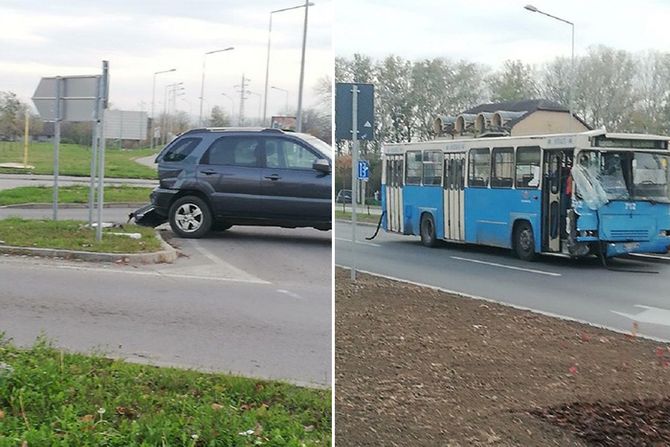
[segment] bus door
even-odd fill
[[[543,249],[550,252],[561,252],[561,232],[562,188],[564,177],[567,173],[565,166],[565,153],[561,151],[544,151],[543,174],[544,178],[542,208],[542,223]]]
[[[443,196],[444,204],[444,238],[448,240],[460,241],[464,241],[464,187],[465,165],[465,152],[461,153],[446,153],[444,157],[444,175],[443,188],[444,192]]]
[[[403,232],[403,202],[402,198],[403,176],[404,171],[403,169],[404,159],[403,155],[388,155],[386,158],[386,180],[385,185],[387,228],[388,231]]]

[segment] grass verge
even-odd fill
[[[105,176],[117,178],[138,178],[153,179],[157,178],[155,170],[137,163],[134,159],[151,155],[156,152],[149,149],[136,149],[128,150],[112,148],[107,148],[105,154]],[[59,148],[59,175],[90,176],[91,147],[72,144],[61,144]],[[29,164],[34,166],[32,174],[53,174],[53,143],[32,143],[29,150]],[[23,148],[20,142],[1,142],[0,147],[0,163],[7,162],[23,162]],[[11,173],[25,173],[25,170],[0,169],[0,172]]]
[[[85,222],[65,220],[61,221],[24,219],[15,217],[0,220],[0,239],[4,245],[37,248],[45,248],[75,250],[94,252],[123,253],[130,253],[153,252],[160,250],[160,242],[155,236],[155,231],[151,228],[134,225],[125,225],[121,228],[106,229],[100,242],[95,241],[95,230],[84,227]],[[143,236],[139,239],[132,239],[126,236],[110,234],[110,232],[123,233],[139,233]]]
[[[44,186],[30,187],[19,187],[0,191],[0,206],[33,203],[52,203],[53,188]],[[150,188],[125,186],[106,186],[104,190],[104,203],[149,202]],[[88,196],[89,190],[88,186],[68,186],[66,187],[59,187],[59,203],[78,203],[83,204],[88,203]]]
[[[376,214],[368,214],[367,211],[357,211],[357,221],[362,222],[378,224],[380,217],[380,215]],[[335,218],[340,219],[351,220],[351,212],[346,211],[335,210]]]
[[[79,445],[116,446],[330,446],[330,391],[306,389],[283,383],[133,364],[101,357],[66,353],[55,349],[43,339],[39,339],[30,350],[19,349],[0,339],[0,445],[57,446]]]

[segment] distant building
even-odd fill
[[[592,129],[585,121],[573,113],[571,117],[569,110],[560,104],[552,101],[539,99],[482,104],[464,111],[456,116],[437,116],[433,123],[436,138],[462,138],[483,137],[536,135],[586,131]]]

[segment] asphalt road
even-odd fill
[[[336,265],[351,266],[355,258],[358,269],[459,292],[545,313],[569,318],[628,332],[632,331],[634,322],[638,323],[638,334],[670,341],[670,258],[645,258],[639,257],[615,260],[610,263],[613,268],[636,270],[640,272],[615,271],[604,269],[597,258],[575,260],[553,256],[543,256],[539,261],[528,263],[513,257],[509,251],[490,248],[449,244],[433,249],[422,246],[418,237],[386,233],[382,230],[375,240],[367,241],[363,238],[374,233],[374,227],[364,226],[357,228],[357,243],[355,248],[351,241],[351,227],[349,223],[337,222],[335,228]]]
[[[5,256],[0,259],[0,329],[21,345],[28,345],[42,332],[66,349],[88,352],[93,349],[113,356],[139,361],[207,370],[226,371],[247,376],[282,379],[301,384],[329,385],[331,380],[331,295],[331,233],[308,229],[290,229],[251,227],[235,227],[201,240],[171,239],[184,255],[176,263],[134,267],[117,265],[79,263]],[[50,210],[14,210],[0,210],[0,218],[16,214],[28,217],[50,216]],[[124,221],[130,209],[105,209],[105,221]],[[61,218],[85,218],[87,210],[61,210]]]

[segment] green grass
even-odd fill
[[[330,391],[306,389],[286,384],[224,375],[132,364],[100,357],[66,353],[56,350],[41,337],[31,349],[21,350],[0,339],[0,368],[3,362],[14,371],[0,369],[0,447],[27,446],[239,446],[330,446],[331,407]]]
[[[153,179],[157,178],[155,170],[137,163],[134,159],[151,155],[157,152],[150,149],[137,149],[127,150],[107,147],[105,161],[105,176],[115,178],[138,178]],[[91,147],[72,144],[61,144],[59,150],[59,175],[90,176]],[[29,150],[29,164],[35,167],[31,172],[35,174],[53,174],[53,143],[32,143]],[[0,163],[7,162],[23,163],[23,147],[21,142],[0,142]],[[23,170],[0,169],[0,172],[16,172],[23,173]]]
[[[76,250],[95,252],[124,253],[154,252],[160,250],[160,242],[155,236],[155,231],[151,228],[134,225],[125,225],[121,228],[105,229],[105,232],[117,232],[142,233],[142,238],[137,240],[121,235],[104,234],[100,242],[95,241],[95,229],[84,228],[84,222],[76,221],[28,220],[15,217],[0,220],[0,241],[4,241],[4,245],[37,248],[46,248]]]
[[[376,214],[367,214],[367,211],[363,210],[357,210],[357,221],[362,222],[378,224],[380,217],[380,215]],[[337,207],[335,213],[335,218],[338,219],[351,220],[351,212],[338,210]]]
[[[20,187],[4,190],[0,190],[0,206],[31,203],[52,203],[52,187],[39,186],[37,187]],[[132,203],[149,203],[150,188],[123,186],[118,187],[106,186],[104,190],[104,203],[121,203],[125,202]],[[88,186],[68,186],[59,188],[59,203],[78,203],[83,204],[88,203]]]

